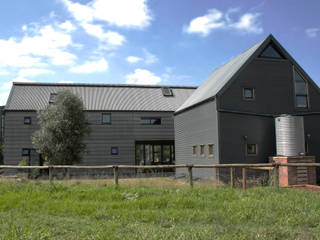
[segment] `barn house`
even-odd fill
[[[303,116],[304,139],[303,146],[304,154],[316,156],[316,159],[320,159],[320,93],[318,87],[307,74],[273,36],[269,36],[215,70],[192,94],[176,111],[174,120],[176,156],[176,164],[253,163],[262,163],[269,162],[268,157],[276,155],[275,117],[284,115],[297,116]],[[216,173],[211,169],[194,169],[194,177],[212,177]],[[177,176],[187,173],[182,169],[177,169]]]
[[[39,127],[37,116],[37,111],[45,109],[48,105],[53,102],[58,91],[67,89],[76,94],[82,99],[91,129],[90,135],[85,139],[86,153],[83,158],[83,165],[110,165],[115,164],[142,165],[175,164],[173,112],[182,105],[195,89],[195,87],[169,86],[150,86],[91,84],[62,84],[40,83],[14,83],[4,111],[5,120],[4,127],[4,163],[8,165],[17,165],[25,157],[29,165],[37,165],[42,164],[41,158],[32,145],[30,137]]]

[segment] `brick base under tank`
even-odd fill
[[[284,187],[292,185],[302,185],[306,184],[315,185],[316,183],[316,167],[288,167],[282,166],[284,167],[279,167],[279,183],[281,187]],[[281,156],[277,156],[273,157],[269,157],[271,161],[277,163],[315,163],[315,157],[313,156],[297,156],[293,157]]]

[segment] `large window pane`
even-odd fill
[[[153,159],[155,164],[161,163],[161,145],[155,145],[153,146],[154,148],[153,147],[154,153],[154,159]]]
[[[308,107],[307,98],[307,96],[296,96],[296,105],[297,107],[306,108]]]
[[[165,164],[169,164],[170,162],[170,145],[163,145],[163,157],[162,162]]]
[[[296,86],[294,87],[296,87],[295,91],[296,89],[296,94],[300,94],[305,95],[307,94],[307,90],[305,82],[296,82]]]

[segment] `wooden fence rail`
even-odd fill
[[[320,163],[287,163],[283,164],[269,163],[261,163],[257,164],[210,164],[206,165],[196,164],[169,165],[159,165],[155,166],[151,165],[147,166],[131,165],[110,165],[88,166],[66,165],[59,165],[37,166],[28,166],[6,165],[0,165],[0,169],[48,169],[49,180],[50,184],[53,184],[53,169],[113,169],[114,182],[115,186],[119,184],[119,169],[154,169],[183,168],[187,168],[188,172],[189,180],[190,187],[193,187],[193,179],[192,168],[215,168],[217,181],[220,182],[220,174],[218,170],[221,168],[230,168],[230,183],[231,187],[235,187],[235,181],[236,177],[235,170],[237,168],[242,168],[242,188],[245,189],[247,188],[247,169],[266,170],[273,171],[274,186],[279,187],[279,167],[320,167]]]

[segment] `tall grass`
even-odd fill
[[[318,239],[320,235],[320,196],[314,193],[288,189],[277,189],[269,187],[257,188],[252,188],[246,191],[240,189],[195,187],[194,189],[178,187],[120,186],[116,186],[58,185],[51,186],[42,183],[34,184],[16,184],[6,183],[0,185],[0,239],[145,239]]]

